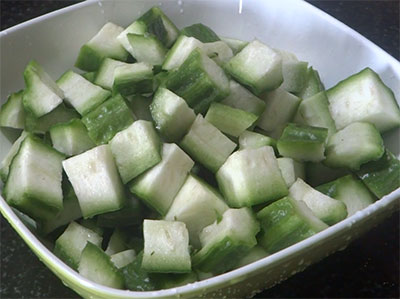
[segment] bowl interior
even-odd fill
[[[179,28],[195,23],[203,23],[210,27],[219,35],[246,40],[258,39],[272,47],[284,49],[295,53],[300,60],[308,61],[320,73],[322,80],[328,89],[342,79],[368,66],[376,71],[397,96],[399,102],[400,80],[400,63],[375,45],[344,25],[303,1],[290,0],[282,1],[263,1],[255,0],[237,1],[227,0],[211,1],[207,0],[163,1],[146,0],[96,1],[90,0],[77,5],[17,26],[1,32],[0,54],[1,68],[0,80],[2,104],[10,93],[24,88],[23,71],[30,59],[37,59],[55,80],[65,71],[72,68],[81,45],[91,38],[102,26],[105,22],[110,21],[125,27],[153,5],[159,5]],[[0,137],[0,160],[6,155],[13,141],[20,133],[14,130],[1,128]],[[395,155],[400,156],[399,128],[385,134],[385,144]]]

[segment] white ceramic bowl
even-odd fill
[[[1,101],[5,100],[8,94],[24,87],[22,74],[25,66],[31,58],[37,59],[55,79],[73,65],[81,45],[93,36],[106,21],[111,21],[125,27],[153,5],[159,5],[179,28],[197,22],[201,22],[210,26],[220,35],[250,40],[256,37],[273,47],[285,49],[294,52],[302,60],[309,61],[320,73],[323,81],[328,88],[340,80],[368,66],[375,70],[389,87],[393,89],[399,101],[400,87],[400,63],[381,49],[345,25],[305,2],[299,0],[271,1],[249,0],[242,1],[222,0],[217,1],[213,0],[157,1],[152,0],[95,1],[90,0],[35,19],[1,32],[0,36],[1,48]],[[288,277],[341,248],[345,248],[352,239],[373,226],[399,208],[400,189],[398,189],[360,212],[310,238],[254,263],[222,275],[174,289],[149,292],[135,292],[111,289],[94,283],[82,277],[54,256],[23,223],[6,203],[4,199],[0,197],[0,209],[2,214],[40,259],[68,286],[84,297],[91,298],[171,298],[199,296],[214,297],[236,297],[249,296]],[[385,145],[398,156],[400,152],[400,129],[385,134]],[[4,157],[10,146],[15,134],[12,130],[2,130],[0,136],[1,151],[0,158]]]

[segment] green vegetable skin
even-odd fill
[[[358,176],[371,191],[379,198],[385,195],[390,193],[400,187],[400,161],[392,154],[387,150],[379,161],[373,161],[363,165],[357,173]]]
[[[121,95],[117,95],[109,99],[92,111],[84,116],[82,120],[88,130],[88,133],[92,140],[98,145],[107,143],[109,141],[114,137],[116,133],[128,127],[134,121],[134,117]]]
[[[178,69],[170,72],[166,81],[166,87],[186,100],[189,106],[197,113],[206,111],[212,102],[221,100],[229,95],[229,82],[224,72],[212,60],[202,53],[200,49],[195,49]]]
[[[55,239],[54,253],[72,268],[92,281],[111,287],[139,291],[152,291],[180,286],[240,267],[299,242],[352,215],[400,187],[400,162],[383,144],[381,133],[400,125],[400,111],[393,93],[371,69],[367,68],[325,91],[317,71],[286,51],[273,49],[258,40],[244,41],[219,37],[211,28],[199,23],[178,29],[160,8],[154,6],[125,29],[111,23],[105,24],[96,35],[82,46],[75,65],[87,73],[80,75],[69,70],[55,82],[36,61],[31,61],[24,71],[25,89],[12,94],[0,110],[0,126],[24,130],[0,165],[0,176],[5,185],[3,193],[8,203],[34,219],[39,232]]]
[[[319,162],[325,159],[324,155],[325,145],[328,133],[326,128],[298,125],[291,123],[289,123],[283,132],[281,137],[277,143],[277,147],[280,154],[285,157],[289,157],[301,161]]]
[[[191,37],[194,37],[204,43],[219,41],[220,39],[216,33],[210,28],[200,23],[198,24],[194,24],[190,26],[186,27],[181,30],[181,34]]]

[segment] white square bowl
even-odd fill
[[[211,27],[220,35],[250,40],[256,37],[269,45],[294,52],[302,60],[307,61],[319,71],[323,81],[328,88],[344,78],[368,66],[375,70],[399,98],[400,90],[400,63],[381,49],[345,25],[305,2],[298,0],[264,1],[256,0],[235,1],[229,0],[187,0],[183,3],[175,0],[161,2],[152,0],[95,1],[90,0],[21,24],[0,33],[1,60],[1,101],[5,100],[8,94],[24,87],[22,75],[24,68],[30,59],[37,59],[55,79],[73,65],[81,45],[91,38],[107,20],[125,27],[153,5],[159,5],[179,28],[193,23],[201,22]],[[139,292],[116,290],[96,284],[82,277],[59,260],[22,222],[4,200],[0,197],[0,211],[40,259],[68,286],[84,297],[91,298],[140,298],[223,297],[237,297],[248,296],[273,285],[347,245],[352,239],[373,226],[399,208],[400,188],[360,212],[310,238],[254,263],[216,277],[173,289],[149,292]],[[385,144],[397,157],[400,153],[400,129],[385,134]],[[0,159],[5,156],[15,135],[15,131],[3,129],[0,134]]]

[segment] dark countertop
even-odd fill
[[[400,298],[399,283],[400,279],[399,272],[399,239],[400,213],[396,212],[381,224],[351,244],[347,249],[336,253],[276,286],[256,296],[256,298],[278,297],[283,298],[291,297],[304,298],[327,298]],[[64,286],[56,276],[42,264],[10,226],[5,219],[1,217],[0,253],[1,261],[0,298],[77,298],[76,294]],[[381,47],[397,59],[400,59],[399,36],[399,1],[331,1],[308,1],[350,26]],[[5,29],[24,21],[80,1],[17,1],[1,0],[1,30]]]

